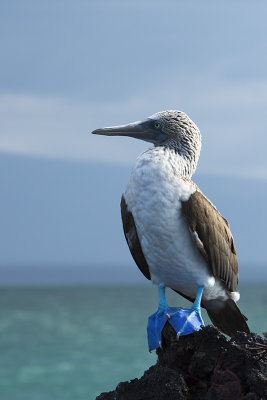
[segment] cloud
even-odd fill
[[[216,75],[216,71],[208,77],[183,75],[183,80],[174,72],[169,77],[165,77],[155,87],[145,88],[133,97],[119,101],[102,103],[71,101],[65,98],[9,94],[0,95],[1,122],[0,131],[0,151],[46,157],[125,164],[132,164],[139,153],[148,147],[146,143],[131,139],[98,137],[89,134],[90,131],[98,127],[129,122],[143,118],[159,110],[179,108],[187,112],[200,127],[203,137],[203,148],[199,166],[200,172],[211,173],[267,178],[267,160],[265,156],[267,125],[265,115],[267,107],[267,81],[251,81],[244,84],[225,81]]]
[[[115,123],[116,118],[122,120],[126,112],[124,104],[107,104],[73,103],[59,98],[15,95],[0,95],[1,120],[0,133],[0,150],[6,152],[25,154],[48,157],[89,161],[96,160],[111,162],[127,163],[129,155],[129,142],[124,150],[124,143],[121,144],[118,152],[116,141],[105,142],[98,138],[88,133],[102,124]],[[134,110],[134,105],[130,100],[129,109]],[[138,147],[136,141],[132,147]]]

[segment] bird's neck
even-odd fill
[[[139,161],[138,164],[142,159],[142,161],[155,163],[160,165],[161,163],[166,165],[166,164],[170,165],[173,171],[176,175],[190,179],[195,171],[197,166],[198,157],[193,159],[187,158],[177,153],[174,149],[168,147],[158,146],[150,149],[143,153],[138,157]]]

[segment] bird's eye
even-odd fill
[[[155,128],[158,129],[160,128],[160,124],[157,122],[155,122],[154,125]]]

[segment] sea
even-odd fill
[[[155,352],[148,353],[146,331],[147,317],[157,309],[157,289],[151,286],[76,286],[78,287],[0,288],[0,400],[92,400],[102,392],[113,390],[120,381],[126,381],[142,376],[144,370],[156,362]],[[239,285],[241,296],[239,306],[247,317],[251,330],[260,334],[267,330],[267,284]],[[167,294],[168,303],[173,306],[190,306],[188,302],[178,295],[169,290]],[[204,322],[209,324],[209,319],[203,311]]]

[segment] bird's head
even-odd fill
[[[147,141],[154,144],[156,146],[161,146],[172,149],[186,159],[197,161],[201,147],[201,135],[199,129],[193,122],[184,112],[176,110],[169,110],[156,113],[144,120],[131,123],[126,125],[122,125],[97,129],[92,132],[94,134],[110,136],[127,136]]]

